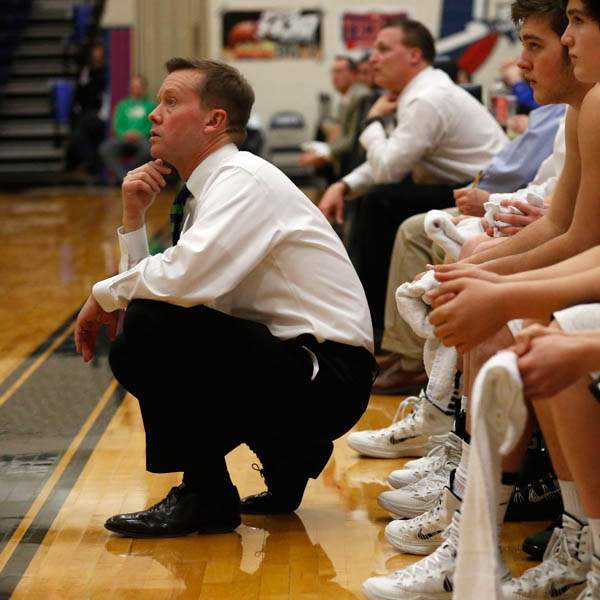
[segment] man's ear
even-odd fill
[[[209,114],[206,122],[205,129],[208,133],[212,133],[221,131],[225,131],[227,127],[227,112],[223,109],[213,109]]]
[[[419,48],[414,47],[416,48],[410,48],[410,62],[412,66],[416,66],[417,65],[422,61],[423,55],[422,50]]]

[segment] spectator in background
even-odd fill
[[[299,156],[300,166],[312,166],[318,169],[326,169],[334,165],[334,170],[343,170],[346,159],[352,153],[357,130],[360,128],[360,113],[358,109],[363,98],[370,96],[370,89],[358,80],[357,64],[347,56],[338,56],[334,61],[331,71],[332,83],[334,88],[341,96],[337,121],[339,122],[339,126],[327,130],[327,143],[312,147]]]
[[[523,79],[522,73],[517,64],[517,59],[507,59],[502,65],[500,69],[500,75],[504,84],[517,99],[518,103],[517,112],[521,114],[527,114],[539,105],[534,98],[532,89],[528,82]],[[522,134],[522,131],[517,132]]]
[[[383,91],[375,82],[375,71],[373,66],[370,61],[370,54],[366,54],[362,59],[357,62],[357,81],[363,84],[369,89],[370,93],[361,97],[357,107],[359,127],[355,129],[352,148],[351,152],[341,164],[340,175],[343,176],[349,173],[355,168],[366,161],[366,154],[364,149],[360,143],[359,138],[371,107],[381,95]]]
[[[120,101],[116,107],[113,122],[114,137],[103,142],[100,148],[100,153],[105,166],[116,176],[119,185],[129,170],[136,168],[150,159],[150,144],[149,139],[151,124],[148,117],[156,105],[146,95],[147,82],[143,76],[135,75],[131,80],[129,97]],[[125,162],[125,158],[130,159]]]
[[[375,72],[373,67],[370,62],[370,54],[365,54],[356,64],[356,78],[358,82],[363,84],[372,90],[377,88],[375,81]]]
[[[71,137],[67,151],[66,166],[69,171],[75,169],[81,164],[89,175],[97,175],[100,169],[101,164],[98,152],[98,148],[105,136],[107,116],[103,108],[105,104],[105,94],[108,78],[105,62],[105,56],[104,47],[100,44],[95,44],[90,48],[88,61],[80,70],[75,89],[71,125]]]

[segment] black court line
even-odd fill
[[[53,342],[63,334],[73,323],[79,311],[79,309],[70,316],[52,333],[31,352],[14,370],[10,372],[0,384],[0,397],[9,389],[36,360],[41,355],[51,346]]]
[[[61,342],[6,401],[0,408],[0,553],[4,549],[64,454],[87,420],[113,379],[107,358],[109,343],[105,336],[99,336],[94,360],[86,365],[75,351],[73,336],[71,335]],[[121,404],[126,392],[118,386],[105,407],[95,421],[41,508],[0,573],[0,600],[9,599],[17,586],[108,424]],[[75,321],[79,308],[25,358],[0,384],[0,397],[32,366]],[[162,250],[169,245],[170,225],[165,225],[148,241],[153,244],[154,252]]]
[[[0,408],[0,553],[14,533],[65,453],[86,422],[113,379],[108,362],[109,341],[100,335],[94,359],[86,365],[75,350],[73,336],[68,336],[47,357]],[[14,589],[86,462],[100,436],[125,395],[124,389],[119,387],[88,433],[5,567],[0,573],[0,598],[8,598]],[[72,317],[35,350],[38,355],[74,322]],[[22,366],[10,376],[13,382],[23,371]]]
[[[8,600],[11,596],[25,572],[82,471],[101,437],[120,405],[126,393],[119,385],[74,454],[68,465],[29,527],[0,574],[0,600]]]

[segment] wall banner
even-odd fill
[[[229,60],[248,59],[320,59],[322,55],[321,39],[322,15],[321,10],[284,10],[228,11],[222,13],[222,57]]]
[[[388,23],[409,18],[406,12],[396,12],[392,13],[384,12],[345,12],[342,16],[342,35],[344,47],[348,50],[362,49],[366,50],[372,48],[376,37],[379,31]]]

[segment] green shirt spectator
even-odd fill
[[[149,138],[151,123],[148,117],[156,105],[146,96],[146,80],[142,76],[136,75],[131,78],[129,97],[120,101],[116,107],[113,119],[113,127],[114,137],[105,141],[100,147],[100,155],[108,171],[115,176],[115,183],[120,184],[128,172],[151,159]]]
[[[151,123],[147,117],[155,107],[155,103],[146,96],[139,98],[130,97],[123,100],[118,103],[115,111],[113,126],[116,137],[125,137],[126,132],[133,131],[139,132],[143,136],[148,138],[150,133]]]

